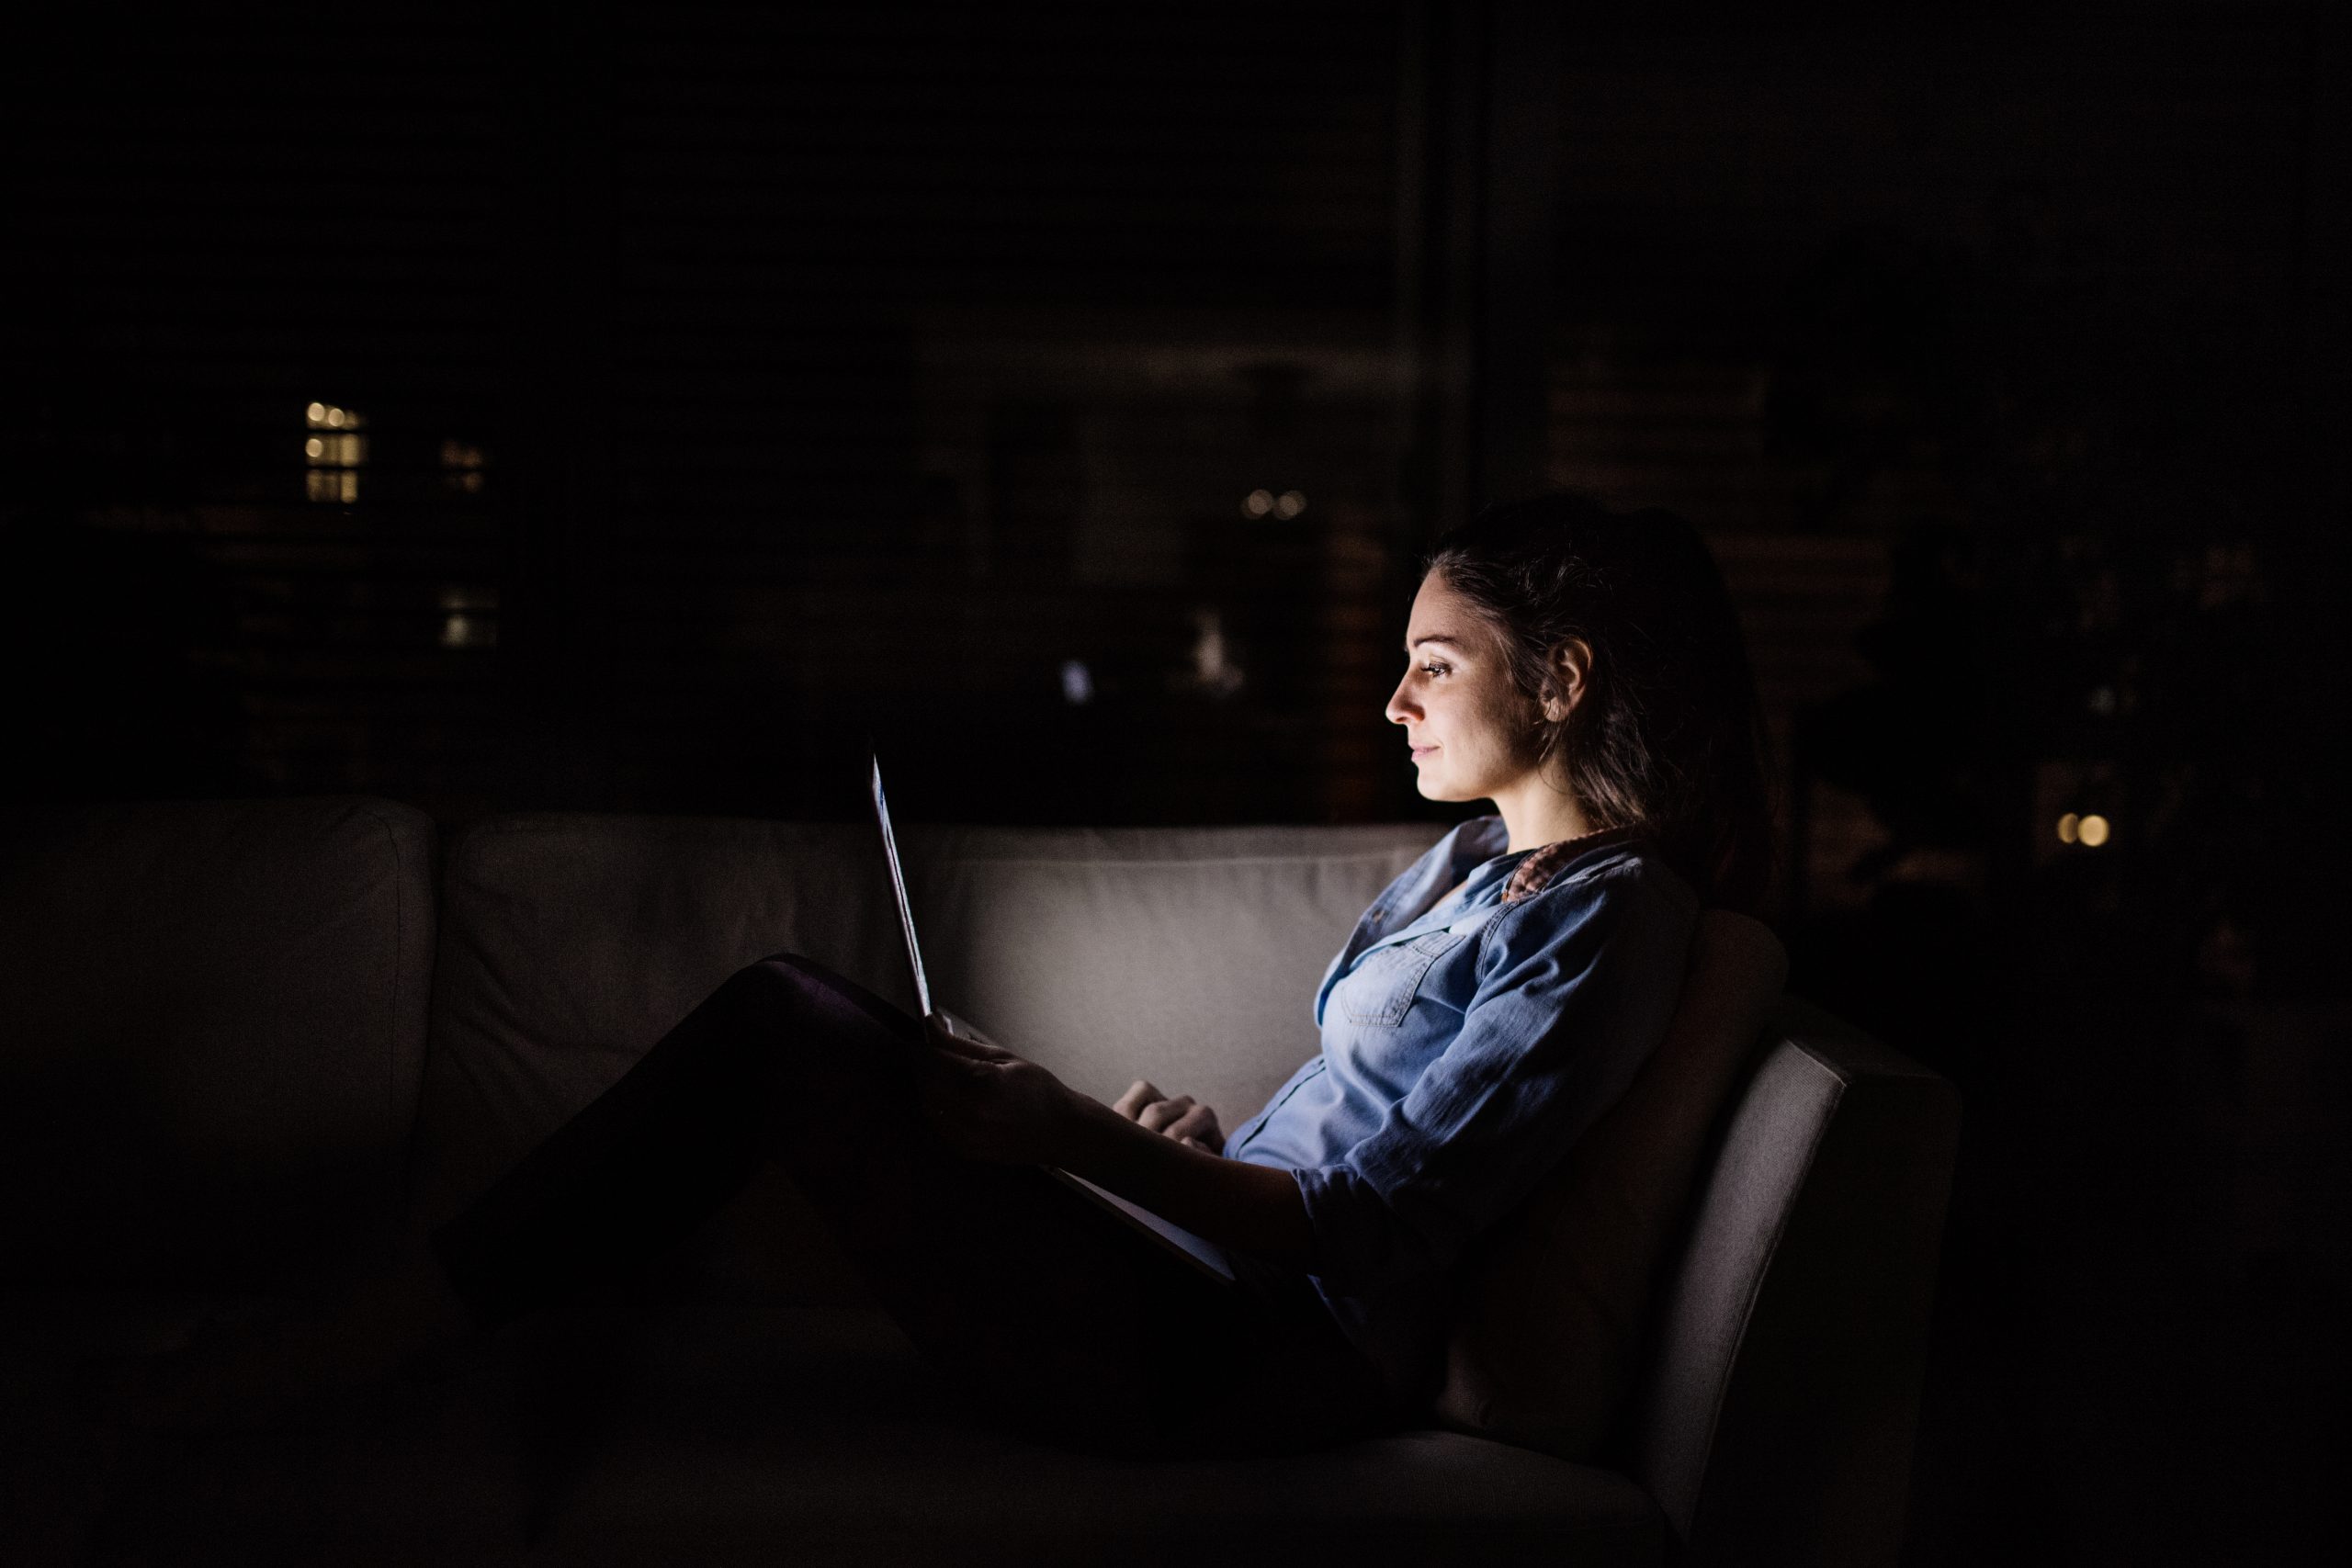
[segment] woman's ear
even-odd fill
[[[1584,639],[1572,637],[1563,642],[1554,652],[1543,702],[1544,717],[1547,722],[1555,723],[1568,717],[1588,689],[1592,650]]]

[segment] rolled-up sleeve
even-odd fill
[[[1665,1032],[1679,992],[1696,908],[1635,863],[1568,879],[1503,910],[1480,931],[1476,986],[1454,1038],[1371,1133],[1337,1163],[1295,1172],[1315,1235],[1314,1271],[1327,1292],[1371,1298],[1453,1265],[1469,1242],[1521,1201],[1577,1137],[1620,1097]]]

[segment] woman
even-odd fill
[[[780,1161],[817,1206],[888,1308],[935,1365],[998,1417],[1051,1440],[1133,1453],[1260,1450],[1317,1444],[1417,1418],[1437,1364],[1451,1283],[1479,1235],[1505,1216],[1623,1089],[1668,1021],[1701,903],[1753,904],[1766,877],[1768,832],[1751,682],[1728,596],[1696,532],[1663,513],[1619,516],[1571,497],[1498,507],[1439,543],[1405,631],[1408,668],[1388,703],[1429,799],[1495,804],[1447,835],[1373,903],[1326,974],[1315,1004],[1324,1048],[1229,1137],[1212,1110],[1140,1081],[1106,1107],[1011,1051],[922,1025],[808,960],[778,956],[736,975],[588,1108],[415,1256],[400,1287],[368,1291],[326,1331],[278,1343],[279,1376],[345,1380],[463,1324],[490,1328],[654,1252],[734,1190],[763,1158]],[[1109,1217],[1045,1168],[1083,1176],[1224,1248],[1236,1279],[1217,1280]]]

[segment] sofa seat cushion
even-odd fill
[[[503,1375],[484,1371],[473,1378],[371,1392],[332,1417],[281,1430],[138,1437],[117,1456],[106,1486],[96,1558],[101,1562],[237,1564],[412,1564],[435,1562],[520,1562],[525,1553],[536,1479],[528,1448],[518,1437],[514,1403]]]
[[[0,1531],[12,1566],[131,1562],[267,1563],[413,1563],[449,1555],[478,1563],[520,1559],[533,1492],[526,1446],[516,1438],[514,1381],[505,1359],[485,1348],[435,1382],[401,1382],[325,1403],[300,1426],[267,1431],[192,1434],[130,1431],[110,1422],[84,1389],[90,1365],[183,1347],[205,1322],[243,1323],[286,1309],[286,1301],[224,1293],[72,1290],[0,1293]]]
[[[235,1318],[252,1314],[262,1303],[218,1294],[78,1289],[37,1290],[0,1289],[0,1534],[11,1563],[43,1568],[88,1561],[100,1527],[104,1489],[122,1444],[100,1421],[80,1386],[87,1364],[161,1352],[187,1343],[192,1330],[208,1317]]]
[[[634,1395],[613,1412],[576,1472],[563,1482],[535,1561],[567,1563],[729,1562],[1157,1563],[1347,1562],[1659,1562],[1663,1549],[1658,1515],[1646,1495],[1619,1475],[1466,1435],[1415,1430],[1311,1454],[1243,1460],[1141,1462],[1074,1454],[998,1431],[937,1394],[908,1342],[877,1313],[705,1304],[671,1322],[649,1351]]]

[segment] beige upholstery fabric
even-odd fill
[[[1726,910],[1708,910],[1694,935],[1686,989],[1667,1033],[1619,1104],[1581,1139],[1523,1211],[1501,1229],[1464,1284],[1451,1334],[1438,1414],[1450,1424],[1581,1461],[1596,1454],[1632,1389],[1659,1272],[1685,1225],[1710,1137],[1751,1062],[1767,1011],[1780,994],[1787,968],[1785,950],[1767,926]]]
[[[8,964],[0,996],[0,1280],[55,1287],[107,1283],[238,1283],[366,1230],[395,1200],[418,1092],[434,925],[429,820],[389,801],[332,799],[119,806],[12,817],[0,845],[0,948]]]
[[[1311,1003],[1322,973],[1370,901],[1442,834],[1434,824],[1398,827],[943,832],[913,839],[915,894],[937,999],[1095,1098],[1115,1099],[1136,1077],[1216,1107],[1228,1131],[1243,1122],[1319,1044]]]

